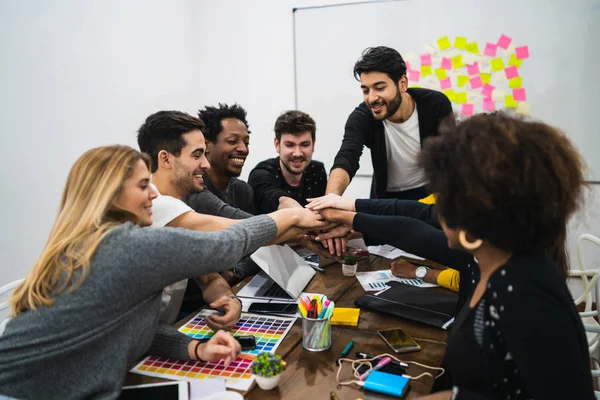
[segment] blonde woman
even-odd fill
[[[173,327],[157,323],[161,289],[172,283],[191,276],[228,269],[242,257],[291,229],[322,227],[323,223],[310,211],[291,209],[244,220],[222,231],[206,233],[175,228],[143,229],[152,223],[151,206],[156,194],[150,187],[149,161],[146,156],[127,146],[108,146],[89,150],[76,161],[68,176],[58,214],[47,243],[38,261],[24,282],[15,290],[11,299],[12,315],[0,337],[0,395],[24,399],[115,398],[119,395],[126,372],[134,362],[147,353],[181,359],[230,362],[240,352],[239,346],[229,333],[218,331],[208,343],[200,343],[180,333]]]

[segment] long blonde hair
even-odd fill
[[[71,291],[79,287],[89,272],[90,261],[98,245],[109,232],[118,225],[128,221],[138,223],[137,218],[134,214],[115,205],[115,200],[122,189],[124,181],[131,176],[138,161],[142,159],[148,168],[150,163],[147,156],[128,146],[115,145],[95,148],[87,151],[76,161],[69,173],[62,197],[58,214],[45,247],[40,257],[24,281],[14,291],[10,299],[13,316],[27,310],[54,303],[53,297],[67,289]],[[71,279],[74,271],[81,268],[80,278],[72,283]]]

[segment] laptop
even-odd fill
[[[312,267],[307,264],[298,254],[287,245],[282,246],[276,245],[262,247],[252,254],[251,258],[262,270],[243,288],[237,293],[237,297],[251,298],[274,299],[285,301],[296,301],[315,273]]]

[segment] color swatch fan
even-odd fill
[[[230,332],[235,336],[255,336],[257,345],[256,349],[242,352],[240,356],[229,365],[225,367],[222,361],[216,362],[209,362],[183,361],[151,356],[145,358],[130,371],[135,373],[175,380],[186,380],[205,379],[215,377],[225,378],[227,387],[233,389],[246,391],[252,383],[253,377],[250,371],[250,366],[254,357],[261,352],[274,352],[280,344],[294,323],[296,318],[264,316],[243,313],[237,324]],[[196,339],[206,338],[212,336],[213,332],[207,325],[204,316],[208,315],[207,311],[202,311],[178,330]]]

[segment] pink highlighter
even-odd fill
[[[374,368],[368,371],[367,371],[361,375],[358,379],[359,381],[363,381],[368,377],[371,372],[376,371],[377,371],[392,361],[393,360],[389,357],[385,357],[380,361],[378,363]]]

